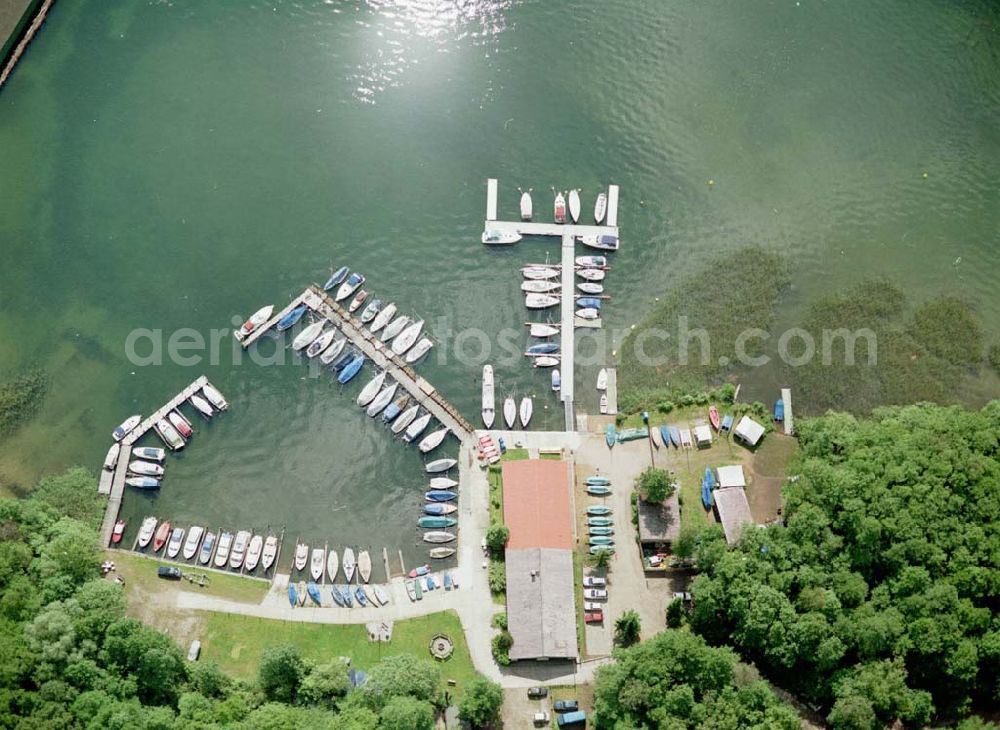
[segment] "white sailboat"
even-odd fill
[[[382,388],[387,374],[384,370],[367,383],[357,397],[357,404],[363,407],[367,406],[378,394]]]
[[[404,441],[408,443],[420,436],[427,427],[431,419],[431,414],[428,412],[418,418],[407,428],[403,438]]]
[[[339,569],[339,555],[336,549],[332,549],[328,551],[327,560],[327,566],[326,564],[327,573],[331,582],[335,582]]]
[[[602,223],[606,214],[607,204],[607,192],[601,191],[597,198],[595,203],[594,214],[595,221],[598,225]]]
[[[560,273],[558,268],[551,266],[526,266],[521,269],[524,279],[550,279],[558,277]]]
[[[596,386],[597,391],[605,391],[607,388],[607,382],[608,374],[606,369],[602,368],[599,372],[597,377]]]
[[[403,355],[413,345],[423,329],[424,324],[424,320],[420,320],[407,326],[393,341],[391,347],[392,351],[397,355]]]
[[[383,331],[380,337],[383,342],[388,343],[403,331],[410,322],[410,318],[405,315],[400,315],[389,324]]]
[[[532,199],[530,194],[531,190],[526,191],[522,191],[520,199],[520,213],[522,221],[529,221],[532,219],[533,211],[533,206]]]
[[[428,453],[441,445],[441,444],[449,432],[448,427],[444,427],[426,436],[419,444],[418,449],[423,453]]]
[[[531,323],[529,331],[530,336],[538,338],[545,338],[558,335],[560,331],[560,326],[546,323]]]
[[[352,582],[354,575],[356,566],[355,553],[351,547],[346,547],[343,552],[343,558],[341,562],[347,584]]]
[[[581,203],[579,193],[577,189],[572,189],[569,191],[568,198],[569,210],[571,218],[574,223],[578,222],[581,209]]]
[[[519,416],[522,428],[527,428],[533,412],[533,401],[531,397],[526,396],[521,399],[519,410]]]
[[[391,430],[393,434],[399,434],[411,424],[416,417],[419,410],[419,404],[415,404],[400,414],[391,424]]]
[[[395,382],[381,390],[368,407],[366,412],[369,417],[374,417],[388,406],[395,394],[399,384]]]
[[[492,366],[487,364],[483,366],[482,375],[482,398],[481,413],[483,422],[487,429],[492,428],[495,418],[495,400],[493,370]]]
[[[521,289],[523,292],[536,293],[544,293],[556,291],[561,288],[561,284],[557,281],[538,279],[531,279],[521,282]]]
[[[605,271],[600,269],[581,269],[576,272],[576,275],[580,278],[589,281],[595,282],[602,281],[605,277]]]
[[[311,324],[296,336],[292,343],[292,350],[299,351],[305,348],[321,335],[325,323],[323,319]]]
[[[330,365],[334,363],[343,351],[346,345],[347,341],[346,337],[341,337],[320,354],[320,362],[325,365]]]
[[[423,337],[406,354],[405,359],[405,363],[412,364],[421,359],[433,346],[433,341],[427,337]]]
[[[504,419],[509,429],[513,428],[515,424],[517,416],[517,407],[513,396],[507,396],[504,401],[503,410]]]
[[[373,333],[377,332],[389,323],[389,322],[394,316],[397,310],[397,306],[393,303],[390,303],[380,310],[379,312],[372,321],[369,329]]]
[[[557,305],[560,301],[558,297],[547,294],[528,293],[525,297],[525,306],[530,309],[543,309],[552,307]]]

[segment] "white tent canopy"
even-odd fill
[[[734,432],[735,436],[750,446],[756,446],[765,433],[765,429],[763,425],[759,424],[748,416],[744,416],[737,425]]]
[[[694,428],[694,434],[695,442],[699,447],[711,445],[712,441],[711,428],[707,425],[699,425]]]

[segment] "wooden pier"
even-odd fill
[[[614,415],[618,413],[617,398],[617,373],[616,368],[607,368],[607,383],[606,387],[607,403],[607,415]]]
[[[576,268],[575,261],[577,237],[591,235],[609,235],[618,236],[617,216],[619,189],[618,185],[608,185],[608,205],[604,225],[566,224],[517,220],[513,221],[497,220],[498,202],[498,181],[490,177],[487,181],[487,208],[484,230],[517,233],[521,235],[544,236],[555,236],[561,238],[561,290],[560,294],[561,332],[560,362],[561,382],[560,396],[564,405],[566,431],[576,431],[576,424],[574,402],[574,355],[575,347],[574,328],[602,328],[601,319],[587,320],[575,316],[575,299],[583,294],[576,294],[575,281]],[[581,210],[581,219],[585,214]]]
[[[375,335],[352,319],[349,313],[324,292],[320,287],[314,284],[303,293],[302,300],[306,305],[332,323],[377,367],[387,371],[388,376],[395,380],[418,403],[428,411],[460,440],[464,440],[473,434],[475,429],[430,383],[420,376]]]
[[[791,388],[781,388],[781,396],[784,406],[784,415],[783,428],[786,435],[794,435],[794,427],[792,407],[791,392]]]
[[[107,470],[103,470],[98,487],[99,494],[108,494],[108,501],[102,526],[101,535],[102,544],[106,547],[110,544],[112,534],[121,507],[133,444],[141,438],[160,420],[167,417],[168,413],[176,408],[209,383],[207,376],[200,376],[153,414],[145,419],[132,431],[121,440],[121,448],[116,466],[109,481]]]

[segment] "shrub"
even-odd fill
[[[488,581],[490,589],[493,593],[504,593],[506,589],[506,582],[505,563],[491,559],[488,571]]]
[[[501,665],[506,666],[510,664],[509,651],[513,644],[513,639],[511,634],[505,630],[493,637],[491,644],[491,648],[494,659]]]
[[[506,612],[496,613],[492,618],[492,623],[493,627],[504,630],[507,630],[508,626],[508,618]]]

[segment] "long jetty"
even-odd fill
[[[565,430],[576,431],[574,377],[575,327],[600,328],[600,320],[585,320],[575,316],[575,266],[576,239],[581,236],[596,235],[612,235],[617,237],[619,233],[617,222],[619,186],[609,185],[605,225],[562,224],[519,220],[511,221],[498,220],[498,181],[491,177],[487,181],[487,204],[484,230],[507,232],[533,236],[552,236],[561,238],[561,278],[560,309],[561,316],[560,339],[561,396],[565,412]]]
[[[101,536],[102,544],[107,547],[110,543],[114,527],[118,518],[125,489],[125,485],[133,444],[149,431],[158,421],[166,417],[168,413],[176,408],[209,383],[207,376],[200,376],[159,409],[140,423],[137,427],[122,439],[117,463],[113,473],[103,470],[97,491],[109,497],[102,525]],[[108,474],[112,475],[109,480]]]

